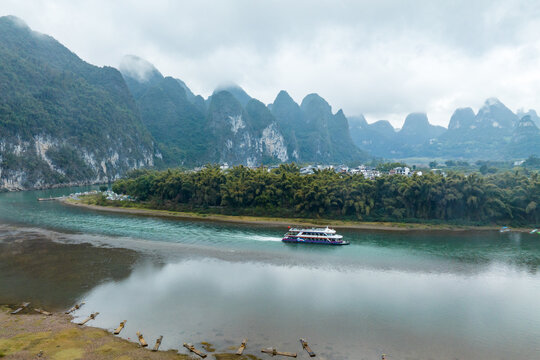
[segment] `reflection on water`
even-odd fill
[[[537,304],[540,293],[540,236],[527,234],[488,232],[414,232],[342,231],[351,245],[344,247],[307,246],[279,242],[284,229],[272,227],[224,224],[111,214],[71,207],[55,202],[37,202],[36,197],[57,196],[74,190],[59,189],[54,191],[0,194],[0,302],[33,299],[52,306],[68,307],[78,299],[88,302],[76,315],[83,318],[93,311],[101,312],[94,324],[112,330],[123,320],[129,320],[123,336],[135,339],[135,331],[142,331],[148,341],[164,334],[164,348],[180,348],[180,343],[209,341],[222,351],[248,337],[248,351],[257,355],[261,347],[276,346],[287,351],[298,351],[301,358],[306,356],[299,348],[298,337],[306,337],[323,359],[375,359],[382,353],[390,354],[390,359],[479,359],[540,358],[540,312]]]
[[[88,307],[76,315],[83,317],[90,311],[101,312],[94,324],[112,330],[122,320],[129,320],[123,336],[135,339],[135,331],[142,331],[148,339],[163,335],[165,348],[177,348],[183,342],[209,341],[223,350],[249,336],[251,352],[267,346],[298,350],[298,338],[306,336],[324,359],[354,359],[361,353],[363,358],[375,359],[382,353],[393,354],[395,358],[480,359],[508,359],[518,354],[525,358],[538,358],[540,343],[540,315],[537,309],[540,296],[540,279],[500,266],[494,266],[479,275],[428,274],[393,271],[366,270],[342,272],[323,268],[316,269],[292,266],[263,265],[255,263],[236,263],[205,259],[184,261],[159,268],[145,267],[139,269],[124,281],[106,283],[90,291],[85,297]]]
[[[139,257],[136,252],[125,249],[109,249],[94,247],[88,244],[68,245],[52,242],[51,238],[39,231],[14,229],[10,227],[0,226],[0,304],[14,304],[29,300],[34,306],[50,309],[61,309],[71,306],[85,292],[104,281],[119,280],[127,277],[131,273],[132,267]]]

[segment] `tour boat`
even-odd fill
[[[329,245],[348,245],[349,242],[343,240],[341,235],[337,235],[335,230],[328,228],[330,227],[322,228],[293,228],[289,227],[289,231],[283,237],[282,241],[288,243],[322,244]]]

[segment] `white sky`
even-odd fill
[[[446,126],[455,107],[471,106],[476,111],[488,97],[497,97],[512,110],[540,108],[540,1],[460,0],[401,0],[300,0],[232,0],[154,1],[100,0],[85,1],[73,0],[0,0],[0,15],[20,16],[34,30],[51,35],[91,64],[118,66],[124,54],[134,54],[151,62],[164,74],[182,79],[193,91],[206,97],[221,83],[237,83],[251,95],[266,103],[271,103],[279,91],[285,88],[298,103],[307,93],[317,92],[332,105],[335,112],[341,107],[348,117],[364,113],[369,122],[385,118],[399,128],[408,112],[425,111],[432,123]]]

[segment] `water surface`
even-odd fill
[[[142,331],[149,340],[164,334],[163,348],[179,348],[182,342],[211,342],[221,350],[238,345],[243,337],[249,337],[248,351],[258,355],[261,347],[275,346],[286,351],[298,351],[300,358],[307,358],[299,346],[298,337],[306,337],[322,359],[376,359],[383,353],[390,354],[389,359],[505,359],[519,357],[540,358],[540,277],[537,272],[540,261],[540,236],[516,233],[480,232],[412,232],[350,231],[342,232],[351,245],[342,247],[308,246],[281,243],[280,238],[285,229],[255,225],[239,225],[194,221],[187,221],[99,212],[63,205],[57,202],[37,202],[35,198],[70,193],[70,188],[58,190],[0,194],[0,221],[5,230],[41,234],[43,241],[56,240],[67,246],[83,243],[137,251],[143,259],[120,265],[132,272],[119,278],[101,277],[90,288],[82,288],[78,282],[54,284],[57,295],[78,293],[88,304],[75,315],[82,317],[93,311],[101,312],[93,325],[113,329],[122,320],[129,320],[122,336],[134,339],[136,331]],[[101,268],[114,267],[100,260],[103,254],[91,254],[86,259],[95,259]],[[15,271],[9,274],[12,284],[19,273]],[[89,266],[80,273],[95,271]],[[0,231],[0,239],[10,239]]]

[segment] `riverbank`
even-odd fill
[[[189,359],[188,355],[179,355],[174,351],[150,352],[129,341],[114,336],[105,330],[87,326],[80,326],[71,322],[72,316],[56,313],[51,316],[36,315],[28,313],[24,314],[11,315],[12,308],[2,305],[0,313],[0,358],[13,359],[33,359],[37,358],[65,360],[87,359],[92,360],[119,359],[123,360],[134,359]]]
[[[72,316],[61,313],[55,313],[50,316],[31,314],[29,310],[22,314],[10,315],[13,307],[0,306],[0,358],[11,359],[33,359],[37,358],[61,360],[75,360],[79,359],[98,360],[114,359],[118,360],[143,359],[192,359],[190,355],[180,354],[175,350],[153,352],[141,347],[137,344],[113,335],[106,330],[88,326],[81,326],[72,322]],[[231,359],[244,360],[257,360],[258,358],[252,355],[238,356],[234,354],[222,353],[214,353],[214,358],[218,360],[227,360]]]
[[[475,226],[440,224],[425,224],[390,222],[363,222],[339,220],[294,218],[260,217],[236,215],[206,214],[191,212],[184,212],[146,208],[139,204],[135,207],[128,207],[114,206],[112,202],[106,205],[102,205],[92,204],[90,199],[86,199],[82,198],[78,200],[68,198],[61,201],[65,204],[76,206],[98,211],[157,217],[172,218],[182,220],[205,221],[246,224],[255,224],[269,226],[283,227],[292,225],[305,226],[331,226],[336,229],[367,230],[398,231],[498,231],[501,226]],[[512,231],[524,232],[528,232],[532,229],[526,228],[512,228]]]

